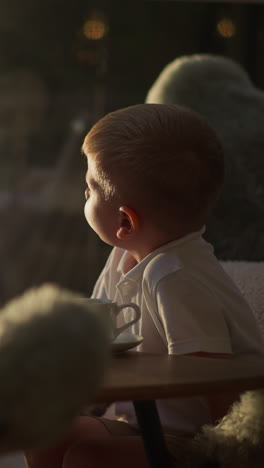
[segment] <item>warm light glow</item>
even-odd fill
[[[220,20],[217,25],[217,30],[220,35],[225,38],[230,38],[236,35],[236,27],[234,23],[231,19],[227,18],[224,18]]]
[[[105,22],[103,20],[99,19],[91,19],[86,21],[83,28],[83,32],[87,39],[98,40],[103,38],[107,33],[107,26]]]

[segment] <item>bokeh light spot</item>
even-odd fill
[[[225,38],[232,38],[236,33],[236,26],[234,22],[231,19],[227,18],[222,18],[217,24],[217,30],[220,36],[221,36]]]
[[[102,20],[98,19],[91,19],[86,21],[83,28],[83,32],[86,38],[88,39],[95,40],[99,40],[103,38],[107,33],[107,27],[106,23]]]

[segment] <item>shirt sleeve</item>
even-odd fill
[[[163,326],[167,342],[169,354],[185,354],[197,352],[220,353],[232,353],[229,331],[222,312],[219,302],[205,285],[201,284],[195,279],[189,278],[185,276],[183,271],[177,271],[160,280],[156,288],[154,300],[156,307],[156,311]]]

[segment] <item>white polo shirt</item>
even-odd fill
[[[186,354],[195,352],[228,353],[238,356],[264,355],[263,341],[252,311],[230,278],[224,271],[214,255],[212,246],[202,238],[204,228],[155,250],[127,273],[124,273],[124,266],[130,254],[126,251],[118,248],[113,249],[103,270],[95,286],[92,297],[111,300],[118,303],[133,302],[141,306],[141,320],[131,327],[134,334],[142,335],[144,340],[137,350],[153,353]],[[189,398],[178,400],[158,402],[161,420],[167,432],[196,432],[202,425],[209,422],[209,412],[204,398]],[[132,405],[119,402],[116,406],[116,416],[124,415],[130,424],[137,424]],[[119,315],[119,325],[132,319],[133,309],[126,309]]]

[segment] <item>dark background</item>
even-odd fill
[[[76,0],[72,1],[50,0],[1,0],[0,5],[0,95],[2,103],[0,111],[0,242],[0,259],[2,267],[2,277],[0,283],[0,297],[2,303],[30,286],[52,281],[88,295],[110,249],[101,243],[82,218],[85,162],[80,155],[80,148],[84,135],[99,117],[112,110],[129,105],[144,102],[148,90],[165,65],[179,56],[197,53],[210,53],[223,55],[235,59],[247,70],[254,84],[262,90],[264,86],[264,7],[261,3],[164,1],[140,1],[136,2]],[[218,28],[227,20],[227,29]]]
[[[40,126],[38,133],[31,143],[27,157],[30,162],[53,163],[59,148],[66,137],[68,122],[81,112],[95,114],[95,105],[99,106],[102,113],[128,105],[144,101],[147,91],[159,73],[166,64],[178,56],[196,53],[212,53],[225,55],[235,59],[244,66],[257,86],[264,87],[264,66],[262,58],[264,50],[264,8],[262,4],[254,3],[237,3],[169,1],[144,1],[136,2],[75,0],[75,1],[48,0],[44,1],[24,0],[2,0],[0,4],[0,59],[1,71],[19,75],[22,70],[30,72],[40,81],[45,89],[45,129]],[[105,23],[108,32],[101,39],[87,39],[83,30],[86,21],[94,18]],[[216,25],[224,18],[229,18],[234,24],[237,32],[231,37],[220,36]],[[99,104],[95,102],[95,91],[100,83],[103,103]]]

